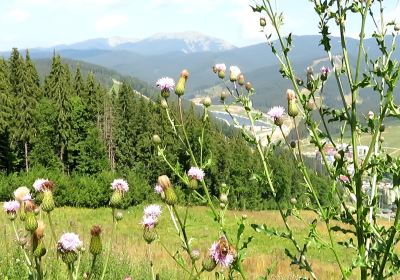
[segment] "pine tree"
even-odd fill
[[[10,133],[9,133],[12,108],[11,96],[10,91],[11,89],[9,77],[9,71],[7,63],[4,59],[0,59],[0,169],[5,171],[8,173],[12,170],[13,154],[11,148],[11,144]]]
[[[79,64],[78,63],[76,70],[74,80],[74,90],[73,95],[76,95],[82,98],[85,94],[85,87]]]
[[[57,133],[55,141],[59,147],[59,156],[62,163],[65,164],[64,160],[66,156],[66,150],[68,142],[70,135],[70,125],[71,103],[70,99],[71,95],[71,81],[70,72],[68,67],[62,64],[60,56],[56,54],[53,59],[51,70],[49,75],[47,78],[46,93],[55,103],[57,110],[57,121],[56,123]]]

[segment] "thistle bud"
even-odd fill
[[[394,31],[399,32],[400,30],[400,25],[399,24],[395,24],[394,29]]]
[[[275,118],[274,119],[274,124],[279,127],[283,125],[283,118],[281,117],[277,117]]]
[[[218,76],[220,79],[224,79],[225,77],[225,71],[221,71],[223,70],[219,71],[218,72]]]
[[[40,240],[37,245],[33,253],[33,254],[36,258],[40,258],[39,259],[45,255],[47,251],[44,245],[42,240]]]
[[[168,187],[170,188],[164,189],[165,198],[165,202],[169,205],[171,205],[171,206],[176,204],[178,200],[177,196],[173,188],[172,187]]]
[[[383,143],[385,139],[384,140],[384,136],[380,136],[379,138],[379,142],[382,143]]]
[[[266,25],[266,21],[265,17],[260,17],[260,21],[259,22],[261,27],[265,27]]]
[[[220,208],[223,209],[226,207],[226,204],[221,202],[220,204]]]
[[[168,188],[172,187],[171,186],[171,183],[169,177],[166,175],[162,175],[158,177],[158,185],[160,185],[164,191]]]
[[[309,111],[313,111],[315,108],[316,107],[314,102],[311,100],[309,100],[306,105],[306,109]]]
[[[27,243],[27,239],[25,237],[21,237],[17,240],[18,242],[18,244],[22,247],[24,247]]]
[[[122,202],[122,193],[120,191],[116,190],[115,190],[112,195],[110,201],[110,206],[114,208],[116,208],[120,206]]]
[[[240,69],[236,66],[231,66],[230,69],[230,81],[233,82],[237,81],[238,77],[241,73]]]
[[[161,139],[159,135],[155,134],[152,136],[152,142],[157,145],[161,144]]]
[[[156,233],[154,228],[145,227],[143,233],[143,237],[145,241],[149,244],[150,244],[157,239],[157,233]]]
[[[163,98],[160,103],[160,104],[163,109],[167,109],[168,108],[168,104],[165,98]]]
[[[44,236],[45,225],[43,221],[41,220],[39,220],[38,223],[38,225],[34,233],[37,239],[39,240],[43,238]]]
[[[119,211],[115,214],[115,218],[118,222],[119,221],[123,219],[123,213]]]
[[[296,205],[297,203],[297,199],[293,197],[293,198],[290,199],[290,203],[293,205]]]
[[[190,256],[194,261],[195,259],[195,261],[200,259],[200,251],[196,249],[195,249],[191,251]]]
[[[245,87],[245,89],[249,92],[254,90],[254,89],[251,83],[250,82],[246,82]]]
[[[294,149],[295,147],[296,149],[296,141],[291,141],[290,143],[290,147]]]
[[[176,86],[175,91],[175,92],[177,96],[181,96],[184,95],[185,89],[185,85],[186,81],[189,76],[189,73],[187,69],[184,69],[181,73],[181,75]]]
[[[43,200],[41,205],[41,209],[46,212],[48,213],[55,209],[55,205],[53,196],[52,191],[48,190],[45,190],[43,193]]]
[[[302,79],[298,78],[296,78],[296,82],[298,86],[303,86],[304,85],[304,81]]]
[[[101,253],[102,251],[102,244],[100,235],[102,230],[101,231],[101,227],[97,225],[94,225],[91,229],[90,234],[91,232],[91,238],[89,248],[89,252],[93,255],[97,255]]]
[[[195,190],[198,189],[198,180],[195,178],[191,178],[190,180],[189,178],[189,182],[188,185],[189,189]]]
[[[245,84],[245,79],[243,74],[239,74],[237,78],[238,83],[241,87],[242,86]]]
[[[288,103],[288,115],[294,118],[298,115],[298,108],[295,100],[289,100]]]
[[[342,155],[338,152],[334,155],[334,159],[337,161],[340,161],[342,159]]]
[[[36,217],[32,211],[30,212],[28,212],[26,217],[25,224],[25,228],[27,231],[34,232],[38,227],[38,223]]]
[[[380,132],[384,132],[385,130],[385,125],[383,124],[381,124],[381,127],[380,125],[379,130]]]
[[[225,193],[221,193],[219,199],[221,203],[227,203],[228,201],[228,195]]]
[[[202,265],[205,271],[211,272],[215,268],[217,264],[212,256],[207,256],[207,257],[203,259]]]
[[[61,255],[63,262],[67,264],[67,265],[72,264],[77,260],[78,256],[76,252],[74,251],[67,251],[61,254]]]
[[[225,99],[228,97],[228,93],[224,91],[222,91],[220,97],[220,98],[222,102],[226,100]]]
[[[212,103],[211,98],[208,96],[207,96],[203,99],[202,103],[205,107],[209,107]]]

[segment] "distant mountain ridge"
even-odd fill
[[[139,54],[152,55],[161,54],[167,52],[180,52],[185,53],[208,52],[217,52],[224,51],[236,48],[235,46],[221,39],[205,35],[201,33],[193,31],[185,31],[187,32],[165,33],[158,33],[147,38],[141,39],[127,37],[117,36],[106,38],[96,38],[70,44],[63,44],[45,48],[35,48],[31,51],[49,51],[53,50],[60,51],[68,49],[71,50],[92,50],[92,49],[113,51],[111,50],[123,50],[135,52]]]
[[[82,61],[111,69],[123,75],[133,76],[154,86],[158,78],[168,76],[177,79],[182,69],[188,69],[190,74],[185,95],[188,99],[207,94],[217,97],[223,85],[212,71],[212,66],[216,63],[224,63],[228,66],[233,65],[239,66],[248,81],[251,81],[257,93],[254,97],[254,105],[261,110],[272,106],[286,103],[284,93],[290,85],[289,81],[281,77],[277,60],[266,43],[237,48],[222,40],[214,38],[195,32],[185,32],[181,33],[160,33],[144,40],[124,42],[124,38],[115,39],[114,46],[110,47],[109,39],[90,40],[74,44],[74,48],[68,47],[54,50],[64,58]],[[322,65],[329,66],[326,54],[320,44],[320,35],[306,35],[304,36],[293,36],[293,45],[289,54],[299,78],[305,79],[307,66],[314,65],[314,69],[317,74]],[[326,86],[326,101],[333,106],[342,106],[338,97],[336,86],[334,80]],[[369,53],[369,59],[373,59],[380,54],[374,38],[369,38],[364,41],[364,47]],[[356,59],[358,48],[358,39],[348,38],[347,43],[348,54],[353,63]],[[375,96],[367,89],[361,92],[361,106],[377,105]],[[50,58],[53,54],[54,49],[31,49],[31,57],[36,59],[43,58]],[[340,61],[341,53],[339,37],[331,37],[332,52]],[[397,48],[392,58],[400,59],[399,48]],[[217,51],[212,44],[222,45],[221,50]],[[4,52],[4,56],[9,57],[9,52]],[[87,48],[91,46],[99,46],[96,48]],[[279,51],[278,44],[274,44]]]

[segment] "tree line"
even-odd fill
[[[50,72],[41,80],[28,50],[22,55],[14,47],[8,59],[0,59],[0,158],[1,184],[0,199],[8,199],[10,190],[17,183],[29,183],[27,178],[32,178],[39,169],[38,175],[47,176],[44,172],[60,178],[64,187],[57,191],[64,196],[58,203],[64,205],[74,204],[78,200],[68,199],[68,188],[85,193],[96,184],[100,184],[96,203],[89,204],[83,202],[77,206],[97,207],[107,204],[105,193],[109,191],[109,187],[102,176],[110,178],[111,174],[133,178],[139,183],[129,204],[137,204],[152,197],[152,186],[160,174],[167,174],[178,182],[157,156],[156,147],[152,140],[153,134],[158,134],[162,140],[162,145],[167,147],[168,157],[171,162],[179,162],[181,170],[188,170],[190,166],[190,158],[174,137],[165,113],[157,101],[143,97],[134,90],[129,82],[114,83],[112,88],[106,88],[97,81],[93,73],[89,72],[86,76],[82,74],[79,65],[72,74],[68,64],[64,63],[60,56],[55,53],[52,59]],[[212,164],[206,171],[212,195],[218,198],[220,185],[225,182],[230,188],[230,205],[235,208],[258,209],[275,207],[265,183],[252,179],[253,175],[262,170],[261,164],[253,150],[235,130],[225,127],[210,120],[206,127],[206,136],[204,156],[212,159]],[[295,196],[300,201],[307,201],[306,193],[297,168],[293,165],[290,153],[284,150],[269,156],[279,188],[281,199],[288,201]],[[199,149],[197,140],[201,133],[202,117],[193,105],[188,105],[185,111],[185,119],[194,149]],[[186,186],[176,186],[182,195],[186,195]],[[322,194],[325,182],[316,176],[321,182]],[[69,180],[75,184],[80,186],[69,186]],[[175,106],[172,101],[171,106],[173,113]]]

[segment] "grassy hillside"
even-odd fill
[[[151,279],[146,254],[148,247],[142,237],[142,229],[139,223],[143,214],[143,208],[140,206],[124,211],[124,219],[118,224],[116,244],[113,249],[113,260],[110,274],[106,274],[106,279],[122,279],[129,274],[134,279]],[[254,235],[254,240],[250,245],[244,266],[249,279],[258,279],[266,274],[267,268],[272,268],[272,279],[295,279],[307,275],[291,266],[284,254],[284,248],[292,248],[288,241],[270,237],[254,232],[249,225],[245,231],[245,236]],[[95,210],[71,208],[55,209],[53,214],[56,230],[56,235],[60,236],[63,232],[72,231],[78,233],[87,247],[90,236],[89,232],[92,225],[99,224],[103,227],[103,244],[107,243],[112,225],[110,221],[112,211],[108,208],[102,208]],[[161,243],[157,242],[151,246],[152,253],[155,260],[155,271],[160,273],[161,279],[186,279],[178,269],[161,245],[162,242],[168,249],[172,251],[179,247],[179,239],[175,234],[174,226],[170,220],[167,209],[163,205],[163,213],[157,228]],[[201,250],[202,257],[206,254],[209,247],[219,236],[208,209],[201,207],[190,208],[188,220],[192,222],[189,228],[189,236],[194,237],[193,244]],[[339,279],[340,273],[334,263],[334,257],[328,249],[313,246],[308,253],[321,280]],[[227,226],[228,232],[233,233],[237,220],[243,215],[247,215],[248,224],[257,223],[263,223],[283,229],[283,225],[277,211],[247,212],[229,211],[227,215]],[[4,238],[0,238],[0,252],[2,256],[8,255],[10,258],[0,258],[0,275],[1,279],[5,270],[10,269],[7,264],[14,252],[6,249],[11,247],[15,243],[11,225],[3,211],[0,215],[0,222],[3,226]],[[307,234],[306,227],[314,218],[314,214],[310,212],[301,212],[304,216],[304,223],[294,219],[289,219],[296,233],[305,238]],[[344,262],[350,262],[352,257],[352,250],[339,249],[339,254]],[[85,253],[82,262],[83,271],[89,270],[90,253]],[[323,237],[327,237],[323,224],[317,224],[317,230]],[[47,245],[50,241],[50,231],[47,227],[45,238]],[[208,273],[206,279],[214,279],[212,273]],[[53,256],[49,254],[45,256],[44,262]],[[62,263],[62,274],[66,266]],[[337,233],[334,238],[342,238]],[[13,258],[19,258],[18,253]],[[61,275],[60,280],[65,276]]]

